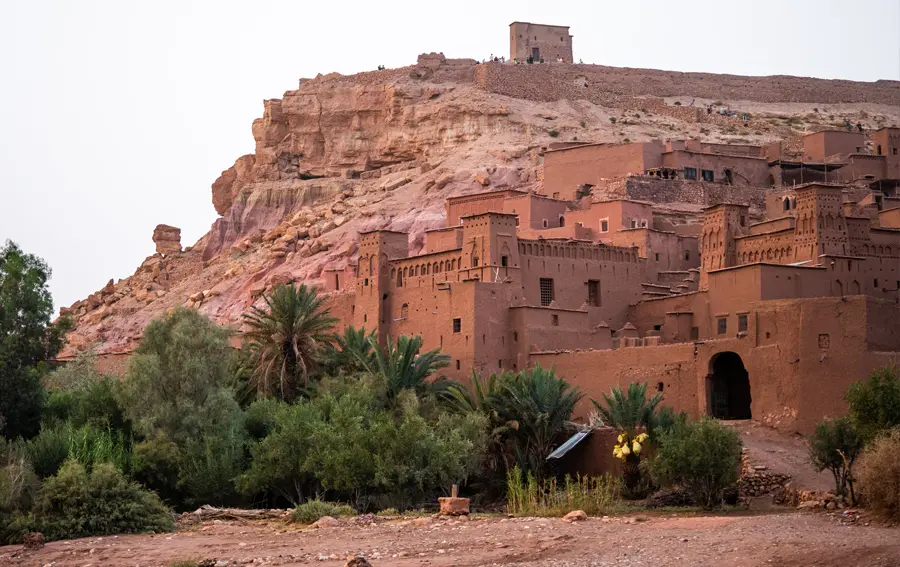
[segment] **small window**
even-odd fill
[[[723,317],[717,318],[717,332],[720,336],[726,334],[727,330],[727,318]]]
[[[540,300],[542,306],[549,306],[554,298],[553,279],[547,278],[540,278]]]
[[[554,326],[559,326],[559,318],[558,314],[552,314],[551,317],[551,325]]]
[[[653,328],[654,331],[661,331],[661,329],[662,325],[656,324],[658,325],[654,325]]]
[[[542,222],[542,226],[543,228],[547,228],[548,227],[548,223],[547,219],[543,219]]]
[[[874,287],[877,289],[879,285],[878,278],[874,279]]]
[[[877,155],[882,155],[882,147],[881,145],[877,145]]]
[[[370,279],[366,278],[364,280],[364,286],[368,286],[369,284],[369,280]]]
[[[741,215],[739,219],[740,225],[741,227],[745,227],[746,225],[746,217],[745,215]]]
[[[646,219],[642,219],[644,220],[641,220],[641,228],[647,228],[648,226],[648,222]]]
[[[664,383],[662,382],[658,382],[657,385],[657,392],[663,392],[664,390]]]
[[[637,219],[631,219],[630,224],[631,228],[637,228],[638,224],[636,223],[638,223]]]
[[[519,218],[517,215],[515,218],[515,226],[519,227]]]
[[[456,369],[459,370],[460,370],[461,366],[460,360],[458,358],[456,361]]]
[[[555,199],[559,199],[559,192],[556,192],[552,193],[552,198]]]
[[[504,255],[502,256],[501,257],[501,267],[508,267],[508,257]]]
[[[684,255],[684,259],[685,261],[689,261],[690,259],[690,253],[689,251],[685,251]]]
[[[472,266],[474,267],[478,267],[479,263],[479,259],[478,256],[473,256],[472,259]]]
[[[892,148],[892,155],[898,155],[898,148],[894,147],[896,148]]]
[[[600,306],[600,282],[596,280],[588,280],[588,305],[598,307]]]
[[[461,318],[454,318],[453,321],[453,333],[460,333],[461,331]]]
[[[690,180],[697,180],[697,169],[690,167],[684,167],[684,178]]]
[[[518,342],[518,335],[517,331],[514,331],[513,334],[513,338],[514,342]]]
[[[565,219],[563,215],[560,215],[559,218],[559,227],[564,227],[565,225]]]
[[[608,232],[609,228],[609,226],[608,219],[604,219],[600,221],[600,230],[603,234],[604,233]]]
[[[408,313],[409,307],[407,303],[404,303],[403,305],[402,303],[400,317],[404,319],[408,317]]]
[[[658,262],[660,261],[660,255],[659,253],[655,253],[655,261]]]
[[[367,314],[364,314],[363,317],[363,322],[366,323],[367,321]]]
[[[501,369],[503,368],[503,362],[504,361],[500,360],[498,362],[498,368]]]
[[[692,327],[690,333],[690,340],[695,341],[699,340],[699,328],[697,327]]]
[[[705,170],[701,170],[701,174],[703,181],[712,182],[714,181],[714,171],[712,170],[707,170],[703,169]]]
[[[742,314],[738,316],[738,332],[746,332],[748,329],[748,314]]]

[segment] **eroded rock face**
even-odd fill
[[[163,224],[158,224],[154,230],[153,235],[153,240],[156,245],[156,251],[161,254],[168,255],[179,253],[182,251],[181,240],[181,229]]]

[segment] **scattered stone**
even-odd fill
[[[363,556],[356,556],[351,558],[345,563],[345,567],[372,567],[371,563]]]
[[[313,528],[330,528],[337,527],[341,524],[338,520],[330,516],[324,516],[310,526]]]
[[[23,538],[23,545],[24,549],[29,551],[36,550],[43,548],[45,543],[44,535],[40,532],[28,532]]]
[[[586,520],[588,516],[584,511],[580,510],[575,510],[568,513],[562,518],[564,521],[572,523],[573,522],[582,521]]]

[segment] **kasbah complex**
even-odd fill
[[[380,341],[403,335],[421,335],[425,349],[439,348],[453,358],[447,376],[464,381],[472,375],[521,370],[535,365],[550,368],[596,399],[613,386],[646,380],[677,411],[728,419],[754,419],[783,430],[808,433],[823,416],[842,414],[846,387],[900,354],[900,128],[883,128],[872,133],[870,145],[859,131],[823,131],[803,137],[803,160],[782,160],[779,143],[766,146],[712,144],[686,140],[615,144],[570,143],[551,145],[543,157],[543,191],[498,190],[452,198],[446,201],[446,227],[427,232],[424,253],[410,257],[407,233],[375,230],[361,234],[357,265],[324,271],[324,284],[340,322],[375,330]],[[569,28],[516,22],[511,25],[511,59],[528,55],[572,58]],[[705,206],[700,215],[679,212],[678,202]],[[587,397],[578,410],[580,419],[588,418]]]
[[[665,404],[696,418],[705,414],[724,419],[751,419],[787,432],[810,433],[818,420],[845,412],[844,391],[873,370],[900,358],[900,128],[891,127],[865,132],[848,124],[847,128],[814,132],[802,138],[802,152],[782,152],[782,142],[759,145],[708,143],[689,138],[626,143],[557,142],[543,152],[535,191],[509,187],[452,197],[445,204],[445,227],[426,232],[424,249],[412,256],[408,233],[379,229],[359,234],[358,259],[345,267],[325,267],[318,283],[340,328],[347,325],[373,330],[382,344],[403,335],[421,335],[425,350],[438,349],[452,358],[445,376],[467,383],[472,376],[541,367],[550,368],[586,394],[574,417],[585,423],[591,411],[590,398],[598,399],[613,387],[647,381],[649,391],[664,393]],[[514,22],[510,27],[510,62],[550,60],[572,62],[572,38],[567,27]],[[605,449],[591,452],[596,464],[609,457]]]

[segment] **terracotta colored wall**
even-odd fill
[[[579,185],[586,184],[597,185],[602,179],[619,177],[631,174],[643,174],[648,168],[660,167],[663,144],[647,142],[617,145],[599,144],[545,152],[544,157],[544,193],[550,195],[558,193],[560,198],[573,200]]]
[[[886,156],[886,166],[885,177],[889,179],[900,179],[900,128],[885,128],[872,133],[872,140],[877,153],[877,147],[881,145],[882,155]]]
[[[704,169],[714,171],[714,181],[721,183],[726,180],[726,170],[732,170],[733,184],[738,185],[765,186],[769,185],[769,168],[767,159],[737,156],[725,156],[684,151],[676,151],[663,155],[663,166],[683,170],[684,167],[693,167],[697,169],[697,178],[702,179],[700,170]]]
[[[832,181],[849,182],[865,179],[882,179],[886,177],[886,161],[884,156],[856,155],[850,156],[846,166],[840,168],[833,177]]]
[[[823,131],[808,135],[802,138],[804,152],[808,160],[823,161],[827,158],[836,154],[847,154],[865,150],[865,137],[863,133],[844,131]]]

